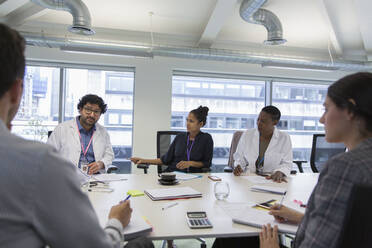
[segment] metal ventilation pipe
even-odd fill
[[[250,23],[258,24],[262,25],[267,29],[268,33],[268,39],[264,41],[265,44],[270,45],[277,45],[285,43],[287,41],[283,37],[283,33],[282,26],[279,19],[275,14],[268,10],[261,8],[266,1],[267,0],[244,0],[240,7],[240,15],[242,19]]]
[[[66,11],[72,14],[73,18],[73,24],[68,29],[70,32],[83,35],[92,35],[96,33],[91,27],[91,17],[88,9],[86,5],[80,0],[30,0],[33,2],[43,7],[51,9],[58,10]]]

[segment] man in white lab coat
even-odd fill
[[[102,98],[96,95],[88,94],[83,97],[77,105],[80,115],[73,119],[60,124],[57,126],[50,136],[47,143],[55,147],[60,155],[74,164],[84,171],[88,172],[90,174],[107,171],[109,165],[111,165],[114,158],[114,155],[109,135],[104,127],[97,123],[101,115],[105,113],[107,109],[107,104],[105,104]]]

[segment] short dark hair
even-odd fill
[[[270,105],[265,107],[260,110],[271,115],[273,121],[279,121],[281,116],[281,112],[280,111],[277,107]]]
[[[354,114],[359,117],[365,120],[366,124],[366,129],[372,133],[372,98],[371,100],[372,92],[372,73],[366,72],[359,72],[344,77],[340,79],[331,85],[328,89],[327,95],[335,104],[339,108],[343,109],[347,109]],[[354,100],[355,104],[352,102]]]
[[[192,113],[194,115],[199,122],[203,122],[203,127],[206,123],[207,117],[209,109],[209,108],[205,106],[203,107],[204,106],[200,106],[196,109],[194,109],[191,111],[189,112]]]
[[[102,98],[96,95],[92,94],[88,94],[84,96],[80,99],[80,100],[77,106],[77,109],[80,110],[88,103],[93,104],[97,104],[101,110],[101,114],[104,114],[107,110],[107,104],[105,104]]]
[[[23,37],[16,31],[3,24],[0,23],[0,86],[0,97],[2,97],[11,87],[17,78],[24,79],[25,67],[25,59],[24,55],[25,45],[25,41]]]

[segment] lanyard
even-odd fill
[[[193,146],[195,139],[192,141],[190,148],[188,148],[189,144],[190,139],[189,141],[189,134],[187,137],[187,148],[186,146],[187,150],[186,148],[187,152],[187,158],[189,162],[190,160],[191,150]]]
[[[94,131],[93,129],[93,131],[89,142],[86,148],[87,149],[84,149],[83,142],[82,140],[80,131],[78,126],[77,124],[77,128],[80,139],[82,151],[85,158],[87,153],[87,152],[92,142]]]

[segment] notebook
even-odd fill
[[[252,190],[250,191],[262,192],[276,194],[284,195],[287,189],[285,188],[271,186],[259,185],[255,185],[250,188]]]
[[[125,241],[139,237],[144,235],[152,231],[152,226],[138,213],[133,212],[129,223],[124,229],[124,237]]]
[[[267,224],[271,224],[271,226],[277,225],[278,227],[278,231],[281,233],[296,234],[298,227],[297,225],[291,224],[287,224],[277,222],[271,214],[270,216],[268,211],[260,210],[253,208],[246,208],[239,216],[235,216],[231,219],[234,223],[243,224],[251,226],[260,228],[264,225]]]
[[[201,193],[195,190],[190,187],[171,187],[173,188],[157,189],[145,190],[145,192],[153,201],[162,200],[178,199],[189,198],[202,197]]]

